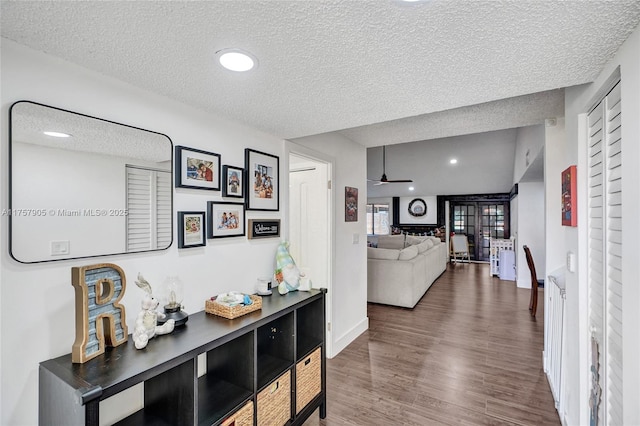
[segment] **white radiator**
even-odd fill
[[[564,411],[563,406],[565,402],[563,384],[563,355],[564,351],[565,307],[566,294],[565,289],[564,271],[554,271],[548,277],[549,285],[545,286],[545,323],[544,346],[544,370],[547,376],[554,399],[556,408],[562,419]]]

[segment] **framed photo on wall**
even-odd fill
[[[247,148],[245,151],[245,168],[246,172],[245,197],[247,210],[279,211],[279,157]]]
[[[226,165],[224,164],[222,174],[223,178],[222,193],[224,197],[244,198],[244,169],[237,167]]]
[[[207,190],[220,190],[220,170],[221,158],[220,154],[189,148],[177,145],[175,159],[175,186],[179,187],[200,189]]]
[[[345,222],[358,222],[358,188],[352,187],[345,187]]]
[[[208,238],[212,239],[217,238],[245,236],[245,208],[244,203],[224,202],[209,201],[207,205],[208,221]]]
[[[178,248],[186,248],[197,247],[206,245],[205,232],[206,225],[205,222],[205,212],[192,211],[188,212],[184,211],[180,211],[178,214]]]
[[[562,197],[562,226],[570,226],[574,227],[577,226],[577,206],[576,202],[577,184],[576,178],[577,170],[576,166],[571,166],[562,172],[562,181],[561,185]]]

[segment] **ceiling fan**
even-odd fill
[[[377,182],[373,184],[376,185],[382,185],[390,183],[410,183],[414,181],[410,179],[393,180],[389,180],[386,175],[386,150],[384,145],[383,147],[383,173],[380,179],[378,180],[368,179],[368,181]]]

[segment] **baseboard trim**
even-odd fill
[[[328,358],[332,358],[337,355],[359,336],[368,329],[369,325],[368,317],[366,317],[348,331],[342,335],[342,336],[335,340],[333,347],[333,354]]]

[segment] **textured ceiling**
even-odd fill
[[[286,1],[263,1],[81,2],[1,1],[1,35],[6,38],[222,116],[240,121],[286,139],[353,128],[343,133],[367,146],[421,140],[469,131],[456,122],[458,115],[479,114],[477,119],[468,119],[471,131],[489,130],[501,111],[512,112],[499,123],[504,129],[532,122],[516,113],[559,96],[552,90],[592,81],[640,20],[640,0],[596,1],[511,1],[432,1],[403,6],[394,0],[342,0]],[[221,69],[214,62],[214,52],[226,47],[244,48],[259,57],[259,67],[250,73],[238,75]],[[495,103],[491,102],[541,92],[548,93]],[[384,122],[388,123],[368,129],[361,126]],[[425,114],[458,109],[430,116]],[[387,136],[375,139],[378,132]]]
[[[564,116],[564,89],[556,90],[527,95],[444,111],[348,129],[339,132],[345,136],[365,146],[370,147],[478,133],[509,128],[523,127],[542,123],[547,118]]]

